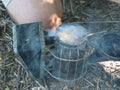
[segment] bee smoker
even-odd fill
[[[50,55],[49,59],[53,66],[52,65],[52,69],[51,69],[47,67],[46,66],[46,70],[52,77],[61,81],[74,81],[81,78],[85,73],[86,71],[87,65],[86,60],[91,53],[92,49],[87,44],[87,39],[86,34],[87,36],[88,32],[85,28],[78,24],[70,23],[67,24],[64,24],[57,28],[57,30],[55,40],[55,44],[53,49],[51,49],[49,48],[48,50],[50,54]]]

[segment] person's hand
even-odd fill
[[[9,14],[13,21],[17,24],[21,24],[35,22],[43,22],[43,25],[44,29],[53,29],[53,30],[61,24],[62,10],[61,0],[12,0],[10,4],[8,5],[7,9]]]

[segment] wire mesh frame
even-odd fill
[[[64,55],[66,54],[64,50],[61,50],[58,52],[57,53],[49,49],[46,50],[51,54],[51,55],[53,58],[54,65],[54,69],[53,72],[51,72],[46,68],[44,68],[45,70],[46,71],[54,78],[60,81],[67,81],[65,82],[69,81],[67,82],[71,81],[75,81],[79,79],[84,76],[87,66],[86,60],[87,58],[92,52],[90,51],[93,51],[89,49],[87,53],[86,52],[83,54],[86,54],[82,57],[78,57],[80,56],[80,52],[83,47],[86,43],[86,41],[82,43],[80,45],[74,46],[72,46],[66,45],[58,41],[56,41],[56,47],[60,47],[67,48],[67,50],[70,49],[69,51],[70,51],[68,56],[70,57],[67,58],[63,58],[65,57],[61,54],[65,54]],[[73,54],[72,51],[73,53],[75,49],[77,53],[77,56],[79,56],[74,58],[76,59],[71,58],[73,59],[70,58],[71,54]],[[55,54],[59,53],[62,56],[58,56]],[[82,48],[81,46],[83,44]]]
[[[78,78],[74,78],[74,79],[70,80],[68,78],[65,79],[65,78],[58,77],[54,75],[50,72],[46,68],[45,71],[47,71],[53,78],[60,80],[60,81],[75,81],[81,78],[82,75],[79,77]],[[71,62],[79,62],[81,60],[81,61],[83,61],[83,63],[85,62],[85,58],[84,59],[82,58],[83,60],[80,59],[80,60],[76,60],[77,61],[69,60],[69,61],[65,61],[64,59],[63,61],[65,61],[65,62],[70,64]],[[61,62],[60,62],[60,68],[61,68],[61,62],[62,62],[62,60],[54,55],[54,58],[61,60]],[[82,66],[84,69],[85,65],[83,64],[83,66]],[[60,70],[59,70],[59,75],[58,76],[60,76]],[[49,50],[49,51],[53,55],[53,53]],[[77,64],[75,68],[77,68]],[[69,70],[68,71],[67,74],[69,73]],[[83,72],[83,71],[80,71]],[[70,66],[68,65],[68,66]],[[76,76],[76,75],[74,77]],[[82,69],[83,70],[83,69]]]

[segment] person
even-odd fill
[[[9,15],[13,21],[16,25],[15,26],[12,30],[13,30],[13,46],[14,52],[16,55],[17,56],[19,55],[18,59],[21,64],[25,67],[27,71],[28,69],[32,72],[33,76],[34,76],[37,78],[41,77],[41,74],[42,70],[40,69],[41,63],[41,53],[44,45],[42,44],[44,40],[41,40],[40,37],[42,38],[42,34],[38,34],[40,33],[38,25],[37,21],[38,22],[42,22],[43,28],[45,30],[47,30],[51,32],[50,35],[54,33],[55,32],[57,27],[61,24],[62,24],[62,19],[61,21],[62,15],[62,7],[61,0],[2,0],[2,1],[6,8]],[[31,75],[30,72],[29,75]],[[21,58],[19,58],[20,56]],[[20,59],[22,58],[22,60]]]
[[[61,0],[2,0],[2,1],[6,8],[8,13],[13,21],[16,23],[14,24],[22,24],[36,22],[42,22],[43,24],[43,28],[46,30],[56,30],[56,29],[62,22],[61,18],[62,16],[62,7]]]

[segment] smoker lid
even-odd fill
[[[100,45],[99,49],[100,47],[100,51],[102,51],[102,53],[109,57],[113,59],[120,59],[120,35],[116,33],[107,33],[103,35],[101,39]]]
[[[56,40],[61,42],[65,44],[73,46],[78,45],[84,42],[87,38],[86,36],[88,32],[87,31],[84,27],[78,24],[74,23],[65,23],[67,24],[63,24],[57,28],[56,36]]]

